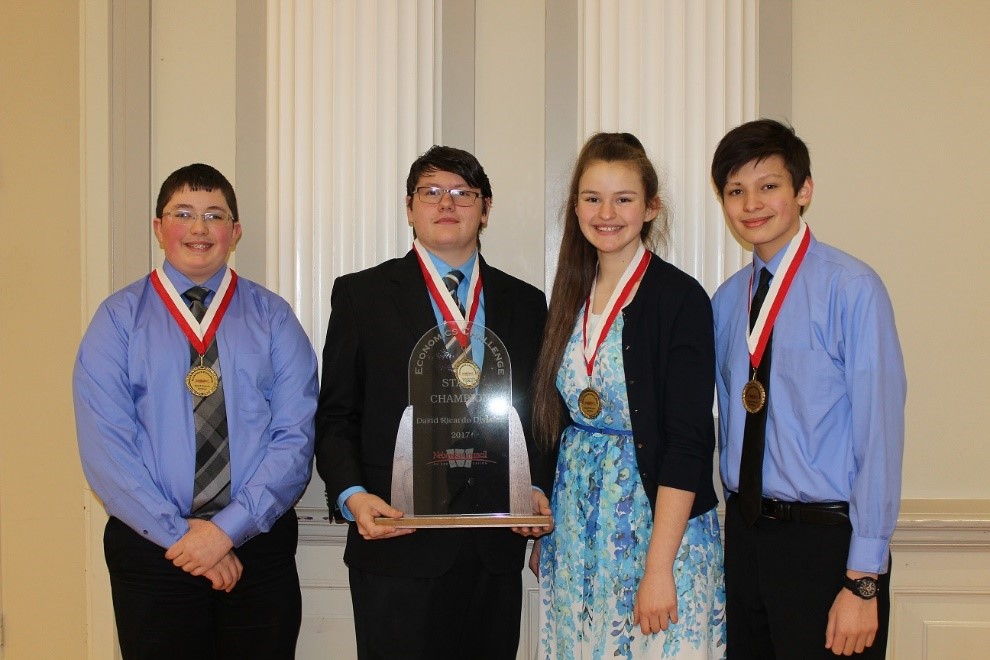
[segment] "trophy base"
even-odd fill
[[[552,517],[535,515],[493,514],[470,514],[462,515],[410,516],[396,519],[381,517],[375,519],[376,524],[399,528],[453,528],[476,527],[550,527],[553,523]]]

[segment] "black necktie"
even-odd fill
[[[192,396],[196,436],[196,457],[192,512],[195,517],[209,519],[230,503],[230,466],[228,434],[222,378],[215,392],[205,397]],[[208,288],[194,287],[185,292],[184,296],[191,301],[190,308],[197,321],[202,321],[206,311],[205,300],[209,293]],[[219,372],[217,343],[214,337],[202,360],[202,365]],[[195,349],[191,349],[192,366],[200,365],[200,357]]]
[[[746,413],[745,425],[739,479],[739,492],[740,510],[745,523],[752,526],[759,517],[761,510],[763,466],[767,413],[770,401],[769,375],[771,363],[771,354],[772,332],[768,338],[761,361],[755,376],[765,389],[767,398],[762,408],[756,413]],[[760,280],[751,305],[749,327],[752,330],[768,292],[770,281],[772,275],[765,266],[760,272]]]

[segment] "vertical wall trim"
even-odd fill
[[[236,7],[235,65],[236,69],[235,138],[236,150],[234,156],[239,214],[242,219],[243,233],[236,250],[236,269],[239,274],[257,282],[266,283],[267,270],[265,241],[266,203],[266,94],[267,90],[265,76],[267,41],[265,0],[238,0]]]
[[[440,73],[437,82],[439,97],[437,101],[439,125],[438,142],[474,152],[475,147],[476,27],[476,2],[472,0],[441,0],[438,13],[439,27],[435,34],[437,49],[440,54],[437,64]]]
[[[759,33],[759,116],[790,122],[792,117],[792,0],[760,0],[758,29]]]
[[[549,297],[556,271],[557,256],[562,235],[562,212],[566,199],[568,181],[579,146],[579,137],[575,135],[580,115],[579,98],[583,81],[578,76],[578,64],[579,44],[577,39],[579,20],[578,3],[574,0],[546,0],[545,89],[545,194],[544,219],[545,291]]]

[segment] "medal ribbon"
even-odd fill
[[[651,253],[641,244],[616,286],[603,311],[603,321],[594,330],[589,339],[588,332],[588,325],[589,313],[596,288],[596,283],[592,282],[592,287],[584,308],[583,321],[583,354],[587,372],[590,382],[598,351],[615,319],[629,297],[633,288],[641,279],[651,258]]]
[[[213,340],[225,314],[236,289],[237,275],[232,269],[228,268],[201,323],[197,322],[189,309],[184,303],[179,293],[161,268],[156,268],[150,275],[151,283],[168,310],[199,355],[203,356]]]
[[[463,349],[467,348],[472,327],[480,305],[480,297],[482,290],[482,284],[480,276],[480,257],[476,262],[470,278],[467,298],[469,303],[465,310],[466,318],[461,314],[450,293],[442,282],[442,279],[429,255],[422,254],[426,251],[418,239],[415,239],[412,246],[417,256],[428,289],[433,300],[437,305],[449,327],[453,329],[458,342]]]
[[[806,223],[800,221],[798,233],[792,238],[777,270],[780,276],[775,275],[769,287],[767,295],[752,330],[746,337],[754,371],[759,367],[776,318],[793,280],[810,245],[811,233]],[[751,274],[749,285],[749,300],[752,305],[752,291],[753,275]]]

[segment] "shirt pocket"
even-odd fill
[[[844,388],[841,370],[837,367],[829,353],[824,350],[779,346],[773,346],[773,355],[771,369],[771,397],[790,414],[801,420],[804,429],[813,428],[834,407],[843,394]]]
[[[238,354],[235,363],[235,374],[237,393],[237,408],[244,412],[269,414],[274,373],[270,354]]]

